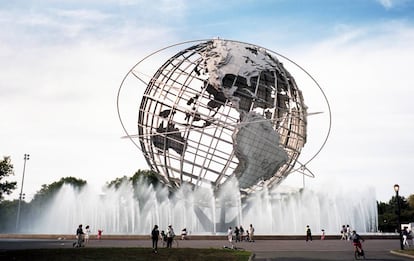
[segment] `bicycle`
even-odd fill
[[[361,259],[365,259],[365,254],[363,249],[362,248],[362,244],[359,242],[353,242],[354,248],[355,248],[354,253],[355,260]]]
[[[365,259],[365,254],[363,249],[361,247],[360,251],[356,246],[354,254],[355,260],[364,259]]]

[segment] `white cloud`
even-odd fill
[[[379,3],[387,9],[390,9],[393,5],[393,1],[391,0],[377,0]]]
[[[388,10],[391,9],[398,7],[404,6],[406,3],[410,1],[411,0],[377,0],[384,8]]]
[[[346,184],[372,185],[376,187],[378,198],[386,202],[393,194],[392,186],[395,182],[404,184],[406,197],[413,192],[414,183],[411,178],[409,162],[414,155],[413,145],[414,141],[410,130],[414,129],[412,98],[414,94],[411,84],[411,68],[414,68],[414,47],[411,43],[414,39],[413,25],[394,22],[355,28],[349,27],[336,37],[327,39],[297,53],[298,61],[314,76],[325,91],[331,104],[333,119],[332,133],[325,149],[310,165],[317,176],[312,182],[319,183],[318,179],[323,180],[332,175]]]
[[[78,9],[66,10],[68,9],[50,9],[50,12],[55,14],[59,17],[63,17],[69,19],[73,21],[72,19],[77,20],[87,21],[94,22],[102,22],[107,20],[108,19],[113,17],[113,15],[96,10]]]

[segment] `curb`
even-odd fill
[[[390,253],[396,255],[409,258],[412,259],[414,259],[414,256],[403,253],[401,253],[395,250],[391,250]]]

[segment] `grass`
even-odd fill
[[[206,249],[184,248],[159,249],[157,254],[152,253],[152,249],[146,248],[81,248],[65,249],[62,248],[58,249],[36,249],[14,250],[10,250],[3,252],[0,251],[0,260],[4,261],[9,260],[57,260],[61,261],[90,260],[112,260],[116,261],[123,260],[169,260],[171,261],[178,260],[182,261],[189,260],[193,261],[198,260],[225,260],[244,261],[249,259],[252,252],[227,249]]]
[[[395,250],[396,252],[412,256],[414,256],[414,249],[407,249],[403,250]]]

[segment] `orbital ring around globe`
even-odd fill
[[[323,90],[314,78],[300,66],[285,56],[260,46],[238,41],[219,39],[207,39],[182,42],[162,48],[146,56],[133,66],[123,79],[117,93],[117,107],[119,120],[126,135],[143,154],[150,168],[156,173],[161,182],[171,187],[179,187],[184,183],[199,187],[212,187],[216,189],[235,178],[241,192],[247,193],[280,184],[290,173],[297,172],[314,178],[314,174],[306,167],[321,151],[327,142],[331,128],[331,112],[328,100]],[[294,66],[294,70],[302,72],[310,83],[318,88],[325,104],[328,124],[322,143],[308,159],[299,161],[299,157],[307,140],[308,116],[321,112],[309,112],[300,86],[295,82],[295,75],[285,68],[281,59]],[[130,134],[121,116],[121,90],[126,85],[133,85],[145,90],[139,103],[138,120],[138,134]],[[194,44],[177,51],[173,48]]]

